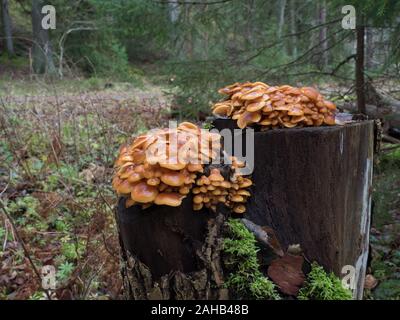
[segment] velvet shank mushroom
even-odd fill
[[[158,129],[139,136],[129,145],[122,146],[118,157],[115,163],[115,173],[112,184],[117,193],[127,198],[125,203],[126,207],[139,204],[145,207],[154,204],[158,205],[177,206],[181,204],[182,199],[190,193],[198,173],[204,172],[204,163],[209,163],[220,151],[220,135],[202,130],[194,124],[189,122],[183,122],[173,129]],[[201,144],[201,149],[195,148]]]
[[[288,128],[308,126],[335,125],[335,121],[336,105],[332,102],[325,100],[321,94],[314,88],[310,87],[306,87],[298,88],[287,85],[277,86],[268,86],[266,83],[258,82],[253,83],[248,82],[244,83],[236,83],[221,89],[217,92],[228,96],[226,100],[217,103],[211,108],[215,116],[229,118],[237,121],[238,127],[242,129],[248,126],[254,125],[258,125],[264,130],[279,128]]]

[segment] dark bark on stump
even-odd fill
[[[266,225],[273,228],[284,249],[291,244],[300,244],[307,258],[316,261],[339,276],[344,265],[353,265],[356,270],[356,283],[355,298],[362,298],[364,279],[368,252],[373,154],[373,140],[374,128],[373,121],[365,121],[343,126],[282,129],[254,133],[254,158],[255,167],[252,177],[253,183],[252,196],[249,200],[245,217],[260,225]],[[228,128],[232,129],[236,127],[235,122],[228,120],[215,120],[214,125],[219,129]]]
[[[122,272],[125,296],[128,299],[228,299],[227,290],[223,288],[223,273],[220,258],[222,228],[225,218],[222,214],[211,214],[206,211],[192,211],[192,197],[187,197],[180,207],[154,206],[143,210],[138,206],[134,206],[128,209],[125,208],[125,199],[120,199],[116,217],[119,231],[122,255]]]

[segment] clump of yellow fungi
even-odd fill
[[[173,129],[160,129],[138,136],[130,145],[122,147],[115,163],[116,170],[113,180],[113,188],[121,195],[127,196],[126,207],[136,204],[141,204],[146,207],[152,204],[174,206],[179,206],[191,189],[196,180],[196,174],[203,171],[204,167],[203,163],[208,163],[216,156],[220,146],[220,135],[203,130],[191,123],[185,122]]]
[[[195,124],[184,122],[174,129],[158,129],[139,136],[129,145],[123,146],[115,163],[115,172],[112,185],[118,194],[127,198],[125,203],[126,207],[138,204],[145,208],[153,204],[158,205],[164,205],[176,207],[181,205],[182,201],[188,194],[193,193],[194,208],[199,211],[204,205],[208,208],[215,209],[217,202],[223,202],[235,212],[240,213],[245,211],[244,202],[250,194],[244,189],[251,185],[250,179],[242,177],[238,173],[243,164],[233,158],[231,168],[237,174],[232,174],[230,181],[226,181],[217,168],[211,169],[209,176],[203,175],[205,167],[220,155],[221,141],[221,135],[198,128]]]
[[[217,91],[228,96],[226,100],[216,103],[212,108],[213,113],[217,116],[230,118],[237,121],[238,127],[242,129],[255,124],[261,126],[262,130],[266,130],[270,128],[288,128],[308,126],[335,125],[335,119],[336,105],[332,102],[325,100],[323,96],[315,89],[311,87],[304,87],[298,88],[287,85],[277,86],[270,86],[262,82],[247,82],[243,83],[235,83]]]
[[[216,211],[218,203],[222,203],[232,210],[234,213],[243,214],[246,210],[245,204],[248,198],[251,195],[248,189],[252,184],[252,181],[248,178],[241,176],[236,172],[229,179],[225,179],[218,168],[213,168],[208,176],[206,175],[201,175],[192,191],[194,195],[193,200],[193,210],[200,210],[204,207],[208,208],[214,211]]]

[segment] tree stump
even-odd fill
[[[254,133],[254,171],[252,175],[253,185],[252,196],[249,200],[245,217],[257,224],[272,227],[285,250],[290,244],[300,244],[307,258],[320,264],[340,277],[343,266],[348,265],[355,267],[355,284],[354,297],[358,299],[362,298],[368,254],[370,218],[374,125],[373,121],[362,121],[343,126],[298,128],[292,129],[280,129]],[[213,124],[219,130],[226,128],[235,129],[235,121],[218,119]]]
[[[181,207],[153,206],[143,210],[140,206],[135,206],[125,209],[125,198],[120,199],[116,214],[116,218],[120,239],[122,258],[121,263],[125,298],[139,300],[155,299],[228,299],[228,293],[223,286],[223,274],[220,257],[220,251],[222,247],[221,238],[222,228],[226,217],[222,214],[210,214],[207,210],[193,211],[192,206],[192,197],[188,196],[182,203]]]

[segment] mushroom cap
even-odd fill
[[[312,100],[316,101],[317,100],[319,95],[318,91],[314,88],[310,87],[303,87],[302,89],[301,87],[301,92],[307,97]]]
[[[246,111],[242,113],[238,119],[237,123],[238,127],[242,129],[246,127],[249,124],[258,122],[261,118],[261,113],[260,111],[254,112],[250,112]]]
[[[299,105],[296,105],[296,106],[292,108],[292,109],[288,111],[288,115],[293,116],[300,116],[304,115],[304,113],[302,109]]]
[[[245,196],[249,196],[251,195],[250,192],[244,189],[240,189],[235,193],[238,195]]]
[[[183,122],[178,125],[178,129],[180,129],[184,131],[196,132],[200,130],[199,129],[195,124],[185,121],[187,122]]]
[[[136,164],[140,164],[144,162],[146,158],[145,152],[143,150],[139,150],[137,149],[132,151],[131,156],[133,160],[132,161]]]
[[[134,183],[139,181],[144,177],[141,174],[134,172],[132,174],[128,176],[127,180],[132,183]]]
[[[190,191],[190,187],[188,186],[183,186],[179,188],[179,193],[183,195],[185,195],[189,193]]]
[[[233,106],[229,104],[225,103],[219,103],[214,106],[213,113],[215,115],[225,117],[230,116],[233,110]]]
[[[244,202],[245,200],[246,199],[242,196],[237,194],[233,195],[230,198],[231,201],[234,202]]]
[[[325,102],[325,107],[329,109],[330,110],[336,110],[336,106],[333,102],[329,101],[326,101],[325,99],[324,104]]]
[[[167,162],[160,162],[160,167],[161,167],[172,170],[181,170],[185,168],[186,166],[186,164],[184,163],[179,163],[176,161],[171,159],[171,158],[167,160],[169,161]]]
[[[147,135],[141,135],[136,138],[131,146],[132,149],[138,149],[143,148],[143,147],[145,143],[149,138]]]
[[[227,86],[218,90],[219,93],[221,94],[225,94],[229,95],[237,91],[241,90],[241,88],[240,83],[234,83],[234,84]]]
[[[218,169],[212,169],[209,178],[210,181],[217,181],[221,182],[224,181],[224,177],[223,177]]]
[[[226,188],[230,188],[231,187],[231,183],[228,181],[222,181],[220,185],[221,187]]]
[[[292,116],[290,120],[291,123],[298,123],[305,120],[307,119],[303,116]]]
[[[160,176],[161,181],[167,185],[175,187],[182,186],[185,182],[185,175],[183,174],[179,171],[164,171],[162,174],[161,178]]]
[[[261,110],[265,106],[266,102],[265,100],[259,100],[261,101],[256,101],[252,102],[247,105],[246,110],[250,112],[255,112]]]
[[[198,194],[194,196],[193,199],[193,203],[198,204],[202,203],[203,201],[204,203],[203,198],[204,198],[203,195],[199,194]]]
[[[201,172],[205,171],[203,169],[203,165],[199,164],[195,164],[189,163],[187,166],[188,171],[191,172]]]
[[[164,205],[176,207],[181,205],[183,197],[185,196],[183,196],[177,193],[159,193],[156,197],[154,201],[155,204],[160,205]]]
[[[283,125],[288,128],[292,128],[297,126],[297,123],[287,122],[282,122]]]
[[[237,205],[235,205],[233,209],[234,212],[239,214],[243,214],[246,210],[246,209],[245,205],[241,204]]]
[[[198,203],[200,204],[193,204],[193,210],[196,211],[200,210],[202,209],[204,205],[203,203]]]
[[[251,180],[247,178],[243,178],[241,182],[239,184],[240,188],[246,188],[252,185],[252,181]]]
[[[253,89],[252,89],[240,96],[241,99],[244,100],[254,100],[263,96],[264,92],[265,93],[263,89],[259,88],[255,88]]]
[[[324,116],[324,123],[328,125],[335,125],[335,117],[332,115],[327,114],[327,115]]]
[[[268,118],[266,118],[262,119],[259,123],[259,124],[264,126],[268,126],[272,124],[272,120]]]
[[[146,183],[151,186],[156,186],[160,184],[160,179],[156,177],[152,177],[154,178],[147,179],[147,182]]]
[[[115,189],[120,194],[129,194],[133,190],[134,184],[131,183],[127,180],[121,180],[121,182],[117,185]]]
[[[158,194],[158,190],[156,187],[148,185],[146,182],[139,182],[132,188],[131,195],[132,200],[142,203],[148,203],[154,201],[154,200]]]

